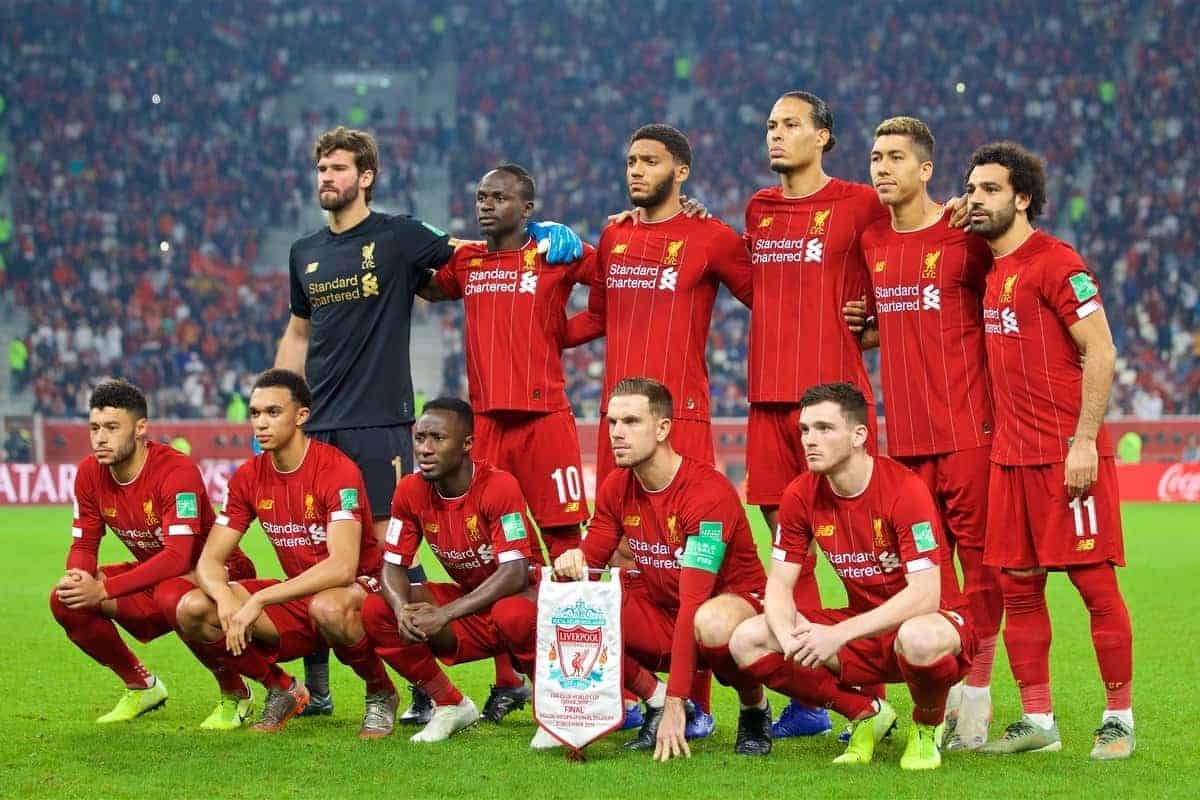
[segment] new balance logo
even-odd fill
[[[1001,313],[1002,331],[1005,334],[1019,334],[1019,326],[1015,312],[1010,308],[1004,308]]]
[[[658,289],[666,291],[675,291],[678,277],[678,273],[676,269],[672,268],[665,268],[661,274]]]
[[[925,286],[922,292],[922,310],[940,310],[940,289],[931,284]]]
[[[821,263],[823,256],[823,241],[819,239],[809,239],[806,244],[805,249],[805,262],[814,262]]]
[[[523,272],[520,277],[520,281],[518,289],[518,293],[523,293],[536,294],[538,276],[536,272]]]

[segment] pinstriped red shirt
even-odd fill
[[[712,312],[720,283],[747,306],[752,296],[750,263],[743,242],[733,230],[715,218],[688,218],[681,212],[662,222],[625,221],[605,227],[599,242],[588,310],[572,318],[570,342],[585,341],[603,333],[606,337],[606,374],[601,413],[613,388],[623,377],[646,376],[664,382],[673,396],[675,418],[708,421],[711,415],[706,349]]]
[[[752,197],[746,209],[744,238],[753,263],[754,293],[751,321],[749,369],[749,401],[798,403],[805,389],[819,383],[847,380],[869,394],[870,386],[858,341],[843,322],[842,308],[846,300],[863,298],[871,287],[858,242],[863,229],[888,214],[871,187],[834,178],[816,193],[800,198],[785,197],[780,187],[763,188]]]
[[[1083,368],[1079,350],[1068,330],[1072,325],[1102,308],[1098,282],[1073,247],[1043,232],[1036,231],[1010,254],[996,258],[986,279],[984,321],[989,370],[998,426],[990,457],[993,462],[1005,465],[1032,465],[1064,462],[1081,413]],[[1096,443],[1099,456],[1112,456],[1113,448],[1107,429],[1102,425]]]
[[[982,301],[985,277],[991,263],[991,252],[984,239],[948,225],[948,212],[934,224],[914,231],[896,232],[889,217],[876,222],[862,234],[861,245],[874,289],[868,303],[879,324],[882,375],[889,456],[916,456],[952,452],[991,444],[994,421],[988,383],[982,317]]]
[[[470,402],[476,413],[502,410],[552,412],[568,408],[561,354],[566,327],[566,306],[573,285],[588,282],[593,270],[594,249],[586,245],[582,259],[565,265],[549,265],[537,251],[535,241],[531,239],[520,249],[489,252],[482,242],[458,246],[452,259],[436,273],[436,281],[447,297],[464,299],[466,322],[465,344]]]

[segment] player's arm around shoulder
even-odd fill
[[[717,277],[743,305],[750,309],[753,299],[753,275],[752,262],[744,240],[733,229],[723,222],[714,218],[710,218],[703,221],[712,228],[708,242],[709,254],[709,267]]]

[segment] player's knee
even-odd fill
[[[162,608],[162,602],[166,601],[166,597],[156,594],[156,599],[160,604],[160,609],[170,619],[174,619],[179,630],[190,637],[198,632],[215,607],[212,601],[202,590],[193,588],[177,599],[170,613]]]
[[[694,634],[698,643],[706,647],[717,647],[727,644],[740,621],[730,603],[719,597],[706,602],[697,610],[694,620]]]
[[[177,577],[160,582],[154,589],[152,598],[159,611],[175,629],[179,627],[177,619],[178,608],[183,598],[196,588],[189,580]]]
[[[746,620],[735,628],[729,640],[730,653],[740,667],[745,667],[751,664],[760,657],[764,648],[764,643],[761,629],[763,625],[763,617],[759,616]]]
[[[65,627],[71,621],[78,618],[79,611],[68,607],[58,596],[57,589],[51,591],[49,598],[49,603],[52,614],[58,623]]]
[[[309,614],[314,623],[325,632],[338,632],[343,631],[351,627],[355,609],[346,592],[338,590],[319,593],[312,598],[309,605]]]
[[[934,624],[927,619],[915,618],[902,623],[897,631],[894,647],[909,663],[920,665],[930,664],[947,654],[945,638]]]

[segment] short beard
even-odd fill
[[[668,177],[656,186],[652,187],[648,195],[644,198],[639,199],[635,198],[630,193],[630,201],[635,206],[643,208],[653,208],[664,203],[670,196],[673,189],[673,177]]]
[[[971,232],[987,240],[994,240],[999,238],[1009,231],[1014,223],[1016,210],[1014,201],[1005,209],[1000,210],[988,218],[987,222],[979,226],[972,224],[970,228]]]
[[[114,450],[113,459],[109,467],[119,469],[133,458],[137,450],[137,437],[131,439],[127,445],[119,451]]]
[[[319,191],[318,196],[319,203],[322,209],[331,212],[338,212],[342,210],[350,204],[357,198],[359,190],[356,183],[349,188],[338,195],[336,199],[331,202],[324,201],[323,192]]]

